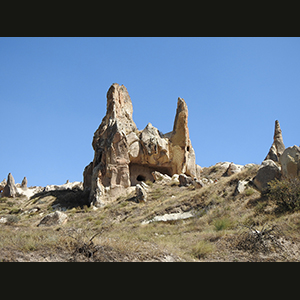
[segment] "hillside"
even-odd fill
[[[202,170],[202,177],[214,182],[198,189],[191,185],[184,187],[173,181],[162,181],[148,182],[148,200],[137,204],[134,192],[110,202],[99,208],[88,207],[88,195],[81,189],[58,190],[41,192],[28,199],[20,197],[10,198],[0,198],[0,223],[5,217],[8,222],[0,224],[0,261],[7,261],[298,261],[300,257],[299,220],[300,212],[278,212],[276,205],[248,184],[243,192],[237,193],[236,188],[239,181],[249,181],[256,175],[259,165],[250,166],[237,173],[227,176],[221,163]],[[37,226],[45,215],[54,210],[64,210],[68,218],[67,222],[61,225],[45,226]],[[164,221],[158,221],[161,215]],[[176,216],[184,219],[175,220]]]

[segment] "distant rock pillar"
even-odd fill
[[[25,176],[22,181],[21,186],[23,189],[27,189],[27,182],[28,184],[27,179]]]
[[[2,195],[2,197],[16,197],[17,191],[16,184],[15,186],[15,181],[11,173],[9,173],[7,179],[7,183],[3,190]]]

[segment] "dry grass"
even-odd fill
[[[238,180],[244,180],[253,178],[257,171],[257,167],[250,168],[229,177],[223,177],[222,171],[208,168],[205,172],[218,182],[199,189],[154,183],[151,185],[147,203],[137,203],[131,200],[131,194],[127,197],[121,197],[101,208],[94,210],[82,204],[84,200],[78,202],[78,195],[72,200],[71,196],[64,197],[64,203],[70,204],[66,212],[68,216],[68,222],[62,226],[44,228],[36,227],[42,216],[50,211],[53,203],[60,203],[58,197],[54,195],[42,195],[28,201],[17,199],[0,199],[0,216],[12,215],[18,217],[18,222],[10,225],[0,225],[0,260],[75,261],[231,261],[263,261],[288,259],[277,256],[272,253],[252,253],[246,249],[237,249],[235,240],[240,233],[240,225],[253,226],[260,230],[266,223],[270,226],[277,225],[283,230],[286,243],[291,243],[294,252],[292,260],[297,260],[300,240],[298,232],[300,227],[299,212],[277,215],[271,203],[250,186],[243,193],[235,196],[234,192]],[[151,219],[155,216],[170,213],[176,213],[192,211],[196,217],[188,219],[169,222],[154,222],[143,225],[142,221]],[[37,212],[29,214],[23,212],[34,207],[40,207]]]

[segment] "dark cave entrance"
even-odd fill
[[[146,177],[142,175],[138,175],[136,179],[138,181],[144,181],[145,182],[146,181]]]
[[[154,182],[154,177],[153,179],[152,173],[153,171],[157,171],[163,174],[168,174],[166,175],[173,176],[171,168],[158,166],[145,165],[139,164],[131,163],[129,164],[130,176],[131,186],[134,186],[139,183],[143,181],[144,182],[148,181]]]

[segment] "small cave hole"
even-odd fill
[[[190,148],[191,147],[187,146],[187,150],[189,153]]]
[[[138,181],[146,181],[146,180],[145,176],[141,175],[138,175],[136,179]]]

